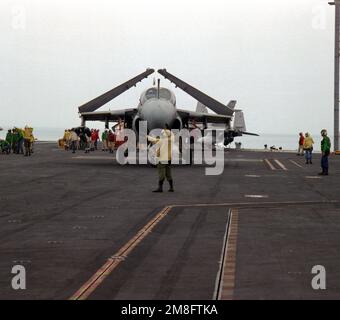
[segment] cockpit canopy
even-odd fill
[[[161,99],[167,100],[171,102],[174,106],[176,103],[176,99],[174,94],[169,89],[165,88],[160,88],[159,97]],[[141,96],[141,104],[143,104],[148,100],[152,99],[156,99],[158,96],[157,90],[158,90],[155,86],[154,88],[150,88],[145,91]]]

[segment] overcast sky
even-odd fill
[[[330,7],[325,0],[166,0],[47,0],[0,0],[0,37],[1,41],[0,60],[0,126],[23,126],[27,124],[37,127],[69,127],[79,124],[77,110],[78,106],[142,72],[148,67],[164,68],[225,104],[233,98],[238,101],[238,107],[244,110],[248,131],[264,133],[294,133],[298,131],[318,132],[325,127],[332,133],[333,113],[334,7]],[[136,87],[101,108],[103,110],[137,106],[139,96],[142,90],[152,84],[152,75]],[[178,107],[191,109],[195,108],[196,102],[178,89],[174,89]],[[162,79],[162,86],[175,87],[167,81]]]

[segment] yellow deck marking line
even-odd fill
[[[290,162],[297,166],[301,168],[303,168],[303,166],[302,166],[293,160],[289,160]]]
[[[222,289],[218,298],[218,300],[232,300],[234,295],[235,280],[236,264],[237,237],[238,231],[238,209],[232,209],[231,213],[231,217],[228,234],[227,243],[226,253],[224,263],[224,267],[222,281]]]
[[[173,206],[166,207],[160,212],[148,223],[114,255],[110,258],[107,261],[75,294],[70,297],[70,300],[84,300],[88,298],[95,290],[111,273],[134,249],[161,220],[169,213]]]
[[[268,166],[269,166],[271,170],[276,170],[276,169],[268,159],[264,159],[264,162],[266,162]]]
[[[279,160],[275,159],[274,161],[284,170],[287,171],[288,170]]]

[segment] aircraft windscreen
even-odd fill
[[[159,95],[160,99],[168,100],[172,102],[173,104],[175,103],[175,99],[171,91],[165,88],[160,88],[160,90]],[[147,90],[142,98],[142,103],[143,103],[147,100],[155,98],[159,97],[158,96],[157,88],[151,88]]]
[[[146,99],[148,100],[152,98],[156,98],[157,96],[157,89],[153,88],[149,89],[148,89],[145,95]]]
[[[160,98],[168,100],[170,100],[172,96],[171,95],[170,91],[166,89],[160,89]]]

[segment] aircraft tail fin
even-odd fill
[[[242,132],[246,132],[246,127],[245,122],[244,115],[242,111],[243,110],[235,110],[234,117],[234,130],[240,131]]]
[[[197,103],[196,112],[203,113],[208,113],[208,110],[206,106],[200,102]]]

